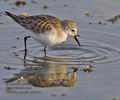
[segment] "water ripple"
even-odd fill
[[[73,45],[67,45],[57,46],[48,50],[47,53],[47,57],[44,57],[43,47],[35,46],[31,46],[29,49],[28,55],[27,58],[28,61],[37,63],[42,62],[46,59],[49,63],[53,63],[51,62],[62,64],[75,64],[79,65],[90,64],[101,64],[106,63],[115,62],[120,60],[120,52],[116,49],[112,47],[108,46],[103,46],[105,45],[101,46],[95,45],[90,44],[92,45],[83,45],[80,47]],[[24,54],[23,52],[25,51],[21,50],[19,52],[18,50],[19,57],[22,58],[23,58]]]

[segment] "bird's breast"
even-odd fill
[[[48,35],[49,41],[52,45],[55,45],[60,44],[66,41],[67,39],[67,35],[63,33],[64,34],[50,34]]]
[[[63,42],[65,42],[67,38],[67,34],[63,33],[59,34],[54,32],[53,33],[51,32],[47,32],[45,33],[37,33],[36,35],[36,33],[31,36],[34,38],[34,39],[42,44],[50,46],[60,44]]]

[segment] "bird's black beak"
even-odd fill
[[[74,38],[77,42],[79,46],[81,46],[80,43],[78,39],[78,35],[75,35]]]

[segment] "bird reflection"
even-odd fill
[[[29,84],[35,87],[60,87],[58,86],[65,87],[70,87],[74,86],[74,85],[76,82],[77,78],[76,76],[77,68],[74,68],[74,64],[73,67],[69,67],[69,65],[68,64],[64,64],[64,62],[62,63],[58,63],[57,64],[56,59],[52,59],[52,62],[51,62],[47,59],[43,59],[39,61],[38,60],[40,59],[38,58],[34,58],[31,64],[29,61],[25,61],[25,69],[21,71],[21,72],[14,75],[15,76],[11,78],[6,80],[6,83],[16,82],[19,83],[23,82],[27,82],[27,84]],[[36,61],[38,61],[39,62],[35,62]]]

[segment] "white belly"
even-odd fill
[[[51,45],[55,45],[60,44],[65,41],[66,41],[67,37],[67,35],[65,35],[62,37],[57,37],[52,34],[41,34],[37,35],[33,33],[34,35],[31,36],[34,38],[34,39],[42,44],[50,46]]]

